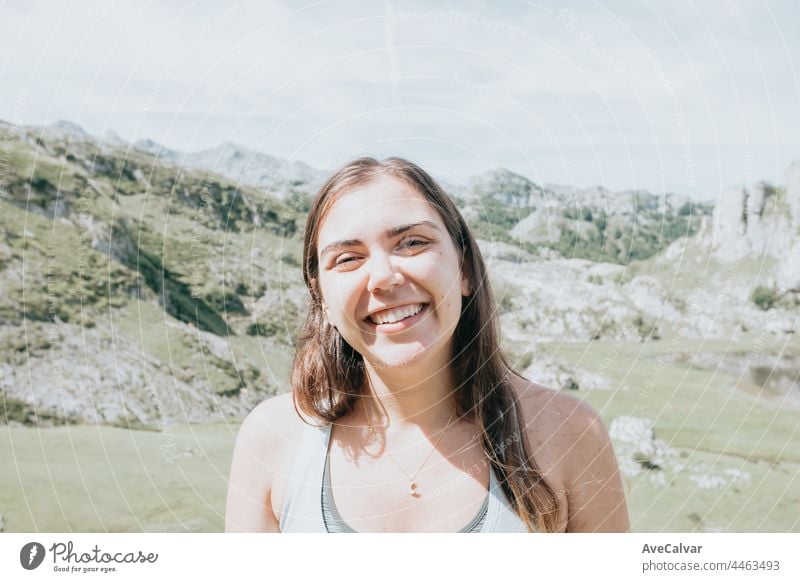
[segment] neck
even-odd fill
[[[366,363],[367,386],[363,397],[359,399],[356,410],[360,412],[367,424],[393,432],[413,428],[426,432],[441,430],[452,418],[455,411],[455,388],[452,373],[449,366],[438,366],[430,370],[411,370],[407,368],[379,368]]]

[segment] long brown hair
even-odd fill
[[[453,336],[452,364],[456,386],[456,413],[476,424],[481,434],[481,444],[512,506],[530,531],[555,531],[559,507],[559,499],[552,487],[547,483],[533,458],[524,430],[523,416],[509,377],[514,372],[499,349],[499,329],[495,301],[481,253],[466,223],[454,203],[428,173],[413,163],[400,158],[389,158],[383,161],[365,157],[350,162],[333,174],[322,187],[311,204],[304,237],[303,277],[311,295],[310,307],[300,335],[292,367],[292,383],[295,406],[301,413],[323,421],[333,422],[352,410],[365,385],[366,376],[362,356],[347,343],[333,326],[326,325],[318,284],[317,240],[321,221],[338,197],[381,176],[392,176],[402,181],[425,197],[439,213],[462,259],[462,270],[470,282],[470,296],[464,298],[460,318]]]

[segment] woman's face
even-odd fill
[[[341,195],[323,219],[318,237],[319,285],[326,317],[349,344],[374,366],[406,366],[439,356],[443,365],[449,364],[451,339],[461,313],[462,297],[470,293],[469,283],[461,272],[459,255],[438,213],[423,196],[404,183],[392,177],[381,177],[373,182]]]

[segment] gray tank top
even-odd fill
[[[328,533],[358,533],[342,518],[337,509],[333,495],[330,477],[330,455],[328,454],[326,459],[323,478],[322,497],[322,510],[325,526]],[[480,533],[484,523],[489,503],[489,495],[487,494],[481,507],[477,513],[469,523],[457,533]]]
[[[285,501],[280,520],[281,532],[326,533],[355,531],[342,519],[335,507],[330,486],[328,451],[331,429],[331,424],[318,428],[305,424],[302,437],[287,488]],[[514,512],[492,470],[490,474],[489,491],[483,505],[470,523],[459,532],[482,533],[498,532],[521,533],[528,531],[519,516]]]

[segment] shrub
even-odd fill
[[[772,308],[779,299],[779,295],[777,291],[773,289],[759,286],[755,288],[751,296],[751,299],[756,306],[766,311]]]
[[[659,340],[660,336],[657,324],[649,320],[644,318],[640,315],[637,315],[632,324],[636,327],[642,341],[653,340]]]
[[[533,352],[526,352],[520,359],[517,365],[520,370],[524,370],[528,368],[532,364],[534,356]]]

